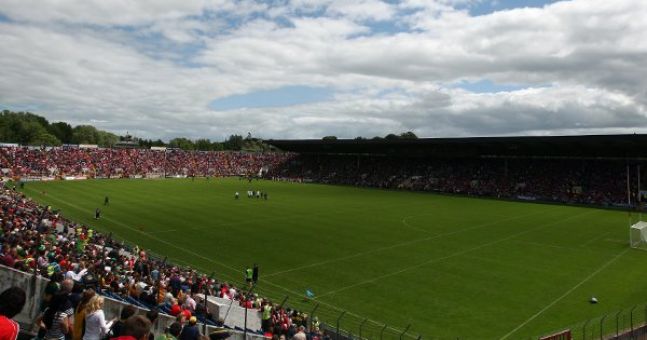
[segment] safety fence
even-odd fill
[[[262,279],[262,274],[258,286],[254,286],[254,291],[264,298],[269,298],[274,304],[286,309],[305,313],[308,317],[307,322],[308,330],[318,326],[333,340],[352,339],[401,339],[413,340],[422,338],[420,332],[412,325],[408,325],[403,328],[396,325],[381,322],[354,313],[325,302],[314,299],[308,298],[303,294],[298,294],[274,283]],[[213,272],[208,274],[209,270],[193,263],[185,263],[173,263],[177,265],[182,264],[200,270],[206,274],[235,285],[239,288],[247,287],[247,283],[243,281],[242,268],[238,276],[229,275],[230,270]],[[170,264],[175,261],[147,248],[149,258]],[[257,311],[248,310],[247,327],[251,330],[251,326],[256,324],[249,319],[253,313],[255,318]],[[132,248],[130,243],[119,239],[126,245]],[[239,323],[235,324],[241,328],[246,329]],[[208,300],[214,300],[218,298],[209,297]],[[222,303],[228,303],[224,300],[220,299]],[[238,310],[238,315],[244,315]]]
[[[594,339],[647,339],[647,304],[638,304],[633,306],[619,310],[611,312],[577,323],[565,328],[570,330],[571,339],[593,340]],[[548,337],[539,337],[542,339]]]

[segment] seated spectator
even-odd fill
[[[177,340],[182,330],[182,325],[178,322],[173,322],[165,331],[165,333],[155,338],[155,340]]]
[[[179,337],[179,340],[199,340],[201,336],[199,329],[197,325],[197,318],[194,316],[189,319],[188,325],[184,326]]]
[[[112,338],[114,340],[148,340],[152,325],[148,319],[143,316],[139,316],[135,315],[126,320],[124,324],[123,335],[118,337]]]
[[[121,311],[120,319],[114,323],[111,329],[111,335],[114,337],[118,337],[123,335],[124,326],[127,319],[134,315],[137,311],[135,307],[131,305],[125,305]]]
[[[305,327],[303,326],[299,326],[298,331],[294,335],[292,338],[292,340],[306,340],[307,338],[305,332]]]

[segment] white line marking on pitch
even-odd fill
[[[518,240],[513,242],[515,242],[515,243],[532,245],[541,247],[545,247],[552,248],[578,251],[587,250],[587,248],[581,249],[583,248],[573,247],[561,246],[557,245],[542,243],[537,242],[525,241]]]
[[[504,340],[513,334],[536,318],[567,296],[607,267],[629,251],[632,248],[627,248],[602,265],[596,270],[562,295],[543,308],[535,314],[519,325],[508,333],[501,337],[500,340]]]
[[[241,274],[242,277],[242,271],[221,262],[211,259],[200,254],[178,246],[156,237],[150,234],[143,232],[124,223],[110,218],[104,217],[104,219],[133,231],[144,235],[157,241],[184,252],[212,263],[217,264],[225,268]],[[91,213],[91,211],[74,204],[50,195],[48,197],[81,211]],[[303,294],[266,280],[261,280],[270,285],[292,294],[295,296],[302,296]],[[322,301],[317,301],[322,305],[327,306],[338,311],[343,310],[333,305]],[[236,282],[245,285],[233,276],[225,275],[220,274],[232,278],[231,282]],[[349,311],[347,314],[360,318],[364,318]],[[379,324],[377,321],[367,319],[374,323]],[[391,329],[396,330],[394,328],[388,327]],[[187,261],[180,261],[183,262]]]
[[[205,260],[222,266],[233,271],[237,272],[241,272],[241,270],[231,267],[229,265],[216,261],[194,252],[178,246],[174,244],[154,236],[154,235],[145,232],[126,224],[108,217],[102,217],[103,220],[106,220],[140,234],[144,235],[157,241],[184,252],[197,257],[201,258]],[[67,205],[78,210],[89,213],[93,213],[89,210],[51,195],[48,195],[48,197]],[[230,278],[234,278],[231,275]]]
[[[411,240],[362,252],[342,257],[335,258],[293,268],[264,275],[265,278],[279,275],[291,272],[314,267],[337,262],[370,254],[382,251],[418,243],[456,234],[489,226],[512,220],[523,218],[546,212],[542,211],[504,219],[481,224],[451,232],[443,233],[424,238]]]
[[[145,233],[152,234],[157,234],[161,233],[174,232],[178,230],[176,229],[168,229],[170,230],[154,231],[147,232]]]
[[[585,242],[578,247],[584,247],[608,235],[611,232],[605,232]]]
[[[433,234],[429,231],[412,225],[407,222],[408,219],[419,216],[427,216],[430,214],[421,214],[419,215],[412,215],[404,217],[401,222],[404,225],[414,230],[415,230],[428,234]]]
[[[489,246],[503,242],[524,234],[539,230],[552,225],[563,222],[570,219],[584,215],[593,213],[595,211],[587,211],[561,220],[542,225],[536,228],[529,229],[506,237],[501,239],[470,248],[445,256],[437,258],[433,258],[421,263],[407,267],[401,269],[390,273],[385,274],[366,280],[321,294],[317,298],[326,296],[369,283],[370,283],[408,271],[419,267],[438,262],[474,251]]]

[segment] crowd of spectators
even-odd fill
[[[274,152],[260,153],[234,152],[208,152],[176,150],[76,148],[54,148],[0,147],[0,167],[5,177],[45,176],[50,177],[78,176],[97,177],[206,176],[230,176],[234,175],[253,176],[260,174],[270,177],[294,180],[306,180],[323,183],[421,191],[430,191],[502,198],[549,201],[607,206],[627,204],[626,163],[621,161],[605,160],[585,160],[514,158],[469,158],[442,159],[413,157],[391,157],[371,155],[315,155]],[[634,203],[637,196],[636,182],[631,180],[631,196]]]
[[[512,199],[535,200],[607,206],[624,206],[627,202],[627,165],[624,161],[596,160],[535,159],[476,158],[470,159],[447,159],[336,155],[300,155],[287,160],[283,167],[274,167],[270,175],[276,179],[299,179],[322,183],[421,191],[430,191]],[[635,168],[631,166],[631,200],[635,202],[637,189]]]
[[[235,152],[218,152],[188,151],[176,149],[161,150],[141,149],[74,148],[66,147],[40,148],[32,147],[0,147],[0,167],[6,177],[44,176],[51,177],[77,176],[98,177],[173,176],[213,176],[256,175],[262,170],[281,165],[292,154],[271,152],[263,153]]]
[[[206,291],[209,295],[227,299],[262,314],[264,334],[277,338],[291,338],[304,330],[309,321],[306,314],[280,307],[257,295],[226,282],[220,282],[191,268],[172,265],[165,260],[150,257],[145,250],[119,242],[84,225],[68,220],[50,207],[40,206],[20,193],[3,185],[0,195],[0,264],[22,271],[39,275],[51,279],[45,290],[43,305],[44,312],[38,322],[41,329],[41,337],[47,339],[62,338],[71,333],[74,339],[92,340],[102,339],[104,335],[118,336],[123,324],[134,313],[134,309],[124,308],[120,320],[106,320],[102,310],[103,300],[102,295],[151,310],[147,315],[153,322],[159,312],[175,317],[182,330],[191,330],[191,335],[180,336],[180,340],[197,340],[197,322],[223,327],[223,322],[212,315],[204,305],[196,302],[196,294],[201,295]],[[324,337],[315,326],[308,337],[316,340]],[[80,336],[81,323],[85,332]]]

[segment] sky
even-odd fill
[[[165,140],[175,137],[222,139],[231,134],[251,135],[268,139],[374,136],[411,131],[422,137],[647,133],[647,24],[647,0],[633,0],[265,0],[0,0],[0,109],[35,112],[53,121],[92,125],[116,133]]]

